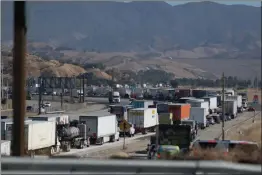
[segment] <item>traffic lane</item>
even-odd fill
[[[136,158],[147,158],[147,154],[146,150],[147,146],[150,142],[150,136],[145,136],[147,137],[143,137],[135,139],[134,141],[129,143],[130,142],[125,143],[125,145],[122,144],[117,146],[112,147],[107,149],[103,149],[99,151],[97,151],[91,152],[85,155],[84,157],[100,159],[105,159],[109,158],[113,155],[124,155],[128,154],[129,157]],[[125,147],[125,149],[122,148]]]
[[[102,97],[85,97],[85,101],[87,102],[91,102],[103,104],[109,104],[108,98]],[[60,102],[61,101],[61,97],[57,96],[53,96],[43,95],[42,98],[45,101],[51,102],[54,101]],[[125,99],[121,98],[120,104],[124,105],[128,105],[130,103],[129,99]],[[71,97],[69,96],[63,96],[63,100],[67,100],[67,101],[71,100]],[[38,98],[38,96],[34,95],[32,98],[33,100],[37,100]],[[75,102],[79,101],[79,98],[73,98]]]
[[[139,138],[132,142],[128,142],[127,145],[127,149],[130,149],[128,150],[123,150],[121,146],[123,145],[120,145],[112,147],[109,146],[105,148],[102,148],[98,150],[94,150],[93,152],[89,152],[86,156],[94,158],[107,158],[114,153],[120,152],[122,151],[128,153],[137,153],[144,154],[148,144],[150,143],[150,137],[146,136],[148,137]],[[199,130],[199,132],[198,136],[196,140],[200,139],[203,140],[212,140],[217,137],[221,134],[222,130],[221,124],[214,124],[216,125],[212,125],[204,130]],[[237,118],[227,122],[225,122],[225,129],[227,129],[242,121],[243,121],[252,116],[252,113],[246,112],[241,114],[240,113],[238,117]]]
[[[199,130],[199,134],[196,140],[198,139],[203,140],[210,140],[217,138],[222,132],[222,122],[219,124],[215,124],[208,127],[203,130]],[[255,115],[254,114],[253,112],[245,112],[243,113],[238,114],[238,117],[229,121],[226,121],[225,123],[225,127],[224,129],[226,130],[239,123]]]
[[[122,146],[124,142],[124,138],[120,138],[120,140],[119,141],[106,143],[103,145],[90,145],[89,147],[82,149],[71,149],[71,151],[69,152],[63,152],[58,155],[59,156],[64,156],[73,155],[79,157],[88,157],[88,155],[92,153],[93,154],[100,151],[105,151],[109,149],[115,148],[116,147],[120,147]],[[140,138],[148,137],[151,138],[149,137],[156,134],[154,133],[149,133],[145,135],[139,134],[138,134],[133,137],[129,138],[127,137],[125,140],[125,144],[135,143],[140,141]]]

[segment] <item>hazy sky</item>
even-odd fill
[[[221,1],[217,0],[219,1],[215,1],[213,2],[218,2],[218,3],[230,5],[235,4],[241,4],[255,6],[260,7],[261,5],[261,1],[248,0],[244,1],[245,0],[239,1],[233,1],[219,0]],[[182,0],[178,1],[166,1],[170,4],[175,5],[183,4],[189,2],[197,2],[197,0],[193,1],[185,0]]]

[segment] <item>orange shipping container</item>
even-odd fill
[[[180,120],[184,120],[189,118],[190,116],[190,111],[191,105],[189,104],[170,104],[168,108],[169,112],[172,113],[173,117],[173,121]]]

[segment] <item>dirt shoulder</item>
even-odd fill
[[[256,117],[254,122],[253,124],[253,120],[250,120],[244,123],[243,123],[238,127],[227,132],[226,137],[226,139],[237,140],[242,140],[256,142],[261,146],[261,117],[260,115]]]

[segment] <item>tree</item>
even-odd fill
[[[179,84],[178,83],[176,80],[171,80],[170,83],[173,88],[177,88]]]

